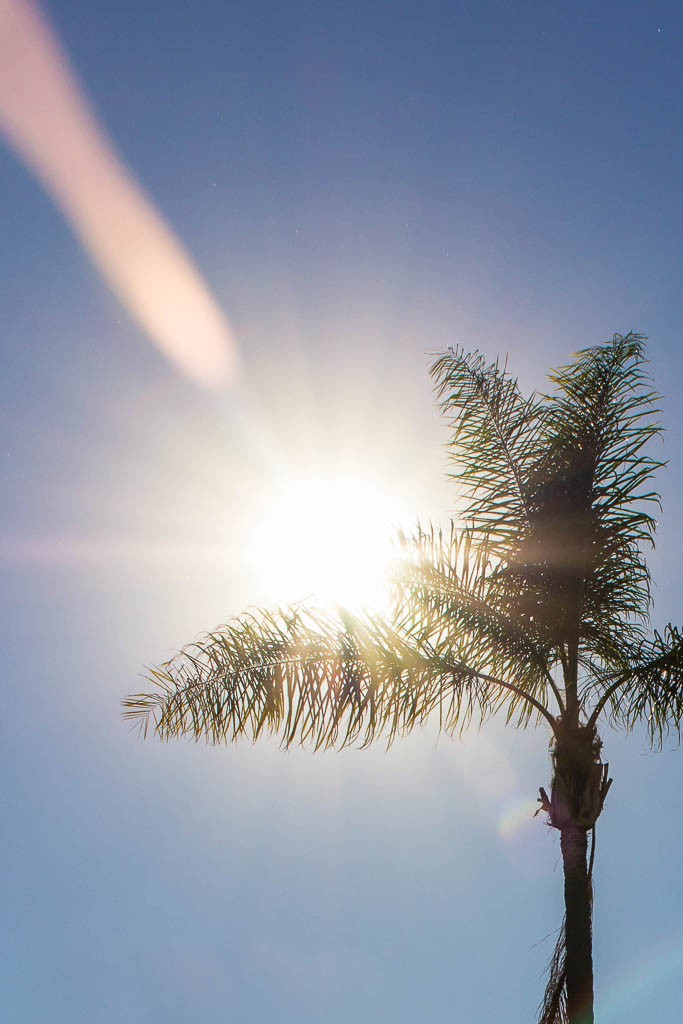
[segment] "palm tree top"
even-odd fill
[[[274,731],[285,746],[302,742],[321,747],[367,744],[381,734],[389,741],[434,717],[447,734],[501,709],[521,724],[544,719],[556,733],[561,720],[595,724],[603,710],[626,727],[645,720],[654,743],[680,724],[683,710],[683,638],[674,626],[655,634],[649,628],[650,580],[643,549],[653,538],[656,525],[652,512],[660,500],[650,481],[662,463],[650,454],[650,441],[658,434],[657,399],[645,371],[644,336],[632,333],[578,352],[571,363],[550,374],[551,392],[524,397],[506,366],[456,348],[440,355],[431,366],[438,402],[452,430],[450,474],[465,501],[461,527],[419,529],[402,540],[402,558],[395,582],[395,605],[391,617],[328,612],[297,606],[243,616],[208,634],[147,675],[154,691],[127,698],[124,712],[145,734],[151,729],[163,739],[185,734],[217,743]]]

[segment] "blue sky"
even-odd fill
[[[543,970],[562,914],[558,839],[527,807],[550,775],[545,732],[515,734],[496,722],[453,743],[427,730],[385,750],[282,754],[274,741],[222,750],[138,740],[121,722],[120,702],[146,666],[243,608],[288,597],[244,554],[253,521],[272,498],[274,479],[323,466],[353,466],[393,497],[397,516],[443,519],[457,500],[444,478],[446,432],[433,406],[427,354],[456,343],[509,357],[525,388],[542,387],[546,368],[565,362],[576,349],[634,329],[648,334],[652,376],[663,397],[663,511],[653,565],[656,624],[681,621],[682,329],[683,14],[674,3],[534,4],[448,3],[91,3],[63,0],[45,7],[119,153],[178,235],[233,325],[243,365],[242,381],[227,393],[207,394],[167,363],[111,294],[56,207],[8,147],[0,149],[3,217],[0,409],[2,488],[0,656],[4,691],[1,766],[5,781],[3,1019],[70,1022],[305,1021],[530,1020],[543,991]],[[615,781],[598,835],[595,938],[597,1013],[603,1024],[675,1019],[683,994],[681,753],[673,742],[651,755],[643,737],[603,733]]]

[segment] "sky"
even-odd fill
[[[0,596],[1,770],[4,779],[2,1017],[9,1022],[248,1022],[531,1021],[563,909],[558,837],[533,812],[538,787],[549,781],[548,735],[541,729],[518,733],[495,721],[452,741],[428,727],[386,749],[282,752],[275,740],[220,749],[139,739],[122,721],[120,699],[141,688],[141,675],[184,643],[247,608],[294,599],[271,543],[282,493],[319,478],[370,481],[390,525],[446,520],[458,507],[429,376],[430,355],[455,344],[507,359],[524,389],[543,388],[547,369],[565,363],[577,349],[632,329],[649,335],[650,371],[662,396],[662,515],[651,565],[655,582],[654,625],[681,621],[682,347],[683,12],[674,3],[257,3],[59,0],[43,6],[119,162],[179,247],[234,353],[230,383],[209,387],[116,291],[66,211],[7,137],[0,147],[2,300]],[[614,784],[598,828],[594,930],[598,1021],[678,1020],[683,993],[681,752],[673,738],[652,754],[644,737],[602,731]],[[329,518],[330,547],[339,544],[345,525]],[[283,550],[295,525],[281,516]]]

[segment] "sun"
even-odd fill
[[[296,600],[313,597],[324,603],[337,603],[350,607],[381,607],[386,601],[387,589],[386,576],[396,552],[392,539],[396,531],[396,507],[389,494],[380,490],[371,480],[346,475],[293,478],[275,493],[266,513],[255,527],[255,557],[271,591],[281,600]]]

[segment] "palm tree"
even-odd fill
[[[683,711],[683,635],[670,625],[662,634],[649,632],[650,580],[642,549],[657,526],[649,509],[659,500],[647,483],[660,463],[645,452],[656,433],[654,401],[643,367],[643,337],[632,333],[578,353],[572,363],[551,374],[553,393],[525,398],[505,367],[459,349],[442,354],[431,367],[441,408],[452,428],[453,476],[466,500],[461,529],[421,529],[402,539],[402,562],[395,581],[395,612],[388,618],[295,606],[236,619],[188,647],[149,675],[155,692],[128,697],[125,712],[147,735],[150,728],[162,739],[188,734],[213,744],[278,732],[284,746],[304,742],[315,748],[367,745],[382,734],[389,741],[434,717],[447,735],[501,710],[514,725],[545,724],[550,729],[553,773],[549,796],[541,787],[540,808],[559,832],[564,870],[565,919],[551,965],[539,1019],[544,1023],[593,1023],[592,888],[588,844],[611,784],[597,728],[603,718],[631,727],[644,720],[654,741],[680,723]]]

